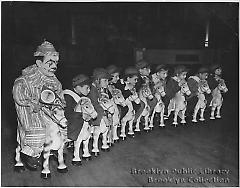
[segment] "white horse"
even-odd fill
[[[168,106],[168,113],[167,117],[169,117],[171,113],[171,111],[174,111],[174,118],[173,125],[175,125],[175,128],[178,123],[177,124],[177,119],[178,115],[182,117],[179,118],[183,119],[181,121],[182,124],[185,124],[186,123],[185,119],[185,115],[187,103],[185,99],[185,98],[184,94],[189,95],[191,94],[191,90],[190,92],[187,82],[184,80],[183,80],[179,82],[179,86],[181,87],[180,91],[179,91],[176,93],[174,98],[170,100],[170,102]]]
[[[74,141],[74,156],[72,160],[72,164],[77,166],[81,165],[80,150],[81,143],[83,142],[83,153],[82,157],[87,160],[90,159],[91,155],[89,152],[88,146],[90,137],[91,135],[91,128],[89,122],[91,119],[95,119],[97,117],[97,113],[94,108],[92,104],[90,99],[87,97],[81,97],[79,101],[74,110],[76,112],[82,113],[82,115],[84,122],[81,130],[76,141]]]
[[[156,99],[157,97],[157,103],[155,107],[154,108],[154,109],[150,118],[150,123],[149,127],[152,128],[154,127],[153,122],[156,111],[158,113],[160,113],[160,122],[159,126],[162,127],[164,127],[165,126],[164,121],[164,112],[165,106],[162,100],[162,96],[163,98],[166,94],[164,89],[164,85],[160,82],[158,83],[157,83],[154,87],[156,91],[155,94]]]
[[[110,143],[110,145],[113,143],[118,141],[119,139],[118,135],[117,134],[117,128],[119,127],[120,123],[120,113],[117,105],[124,107],[126,106],[126,102],[122,94],[121,90],[115,88],[111,90],[111,93],[113,97],[114,105],[114,113],[113,113],[111,126],[108,133],[108,143]]]
[[[122,118],[121,123],[121,132],[120,136],[122,139],[123,140],[126,138],[125,129],[127,122],[129,126],[129,129],[128,134],[134,136],[133,127],[133,122],[135,118],[135,109],[134,111],[132,102],[135,102],[136,104],[140,104],[140,100],[137,93],[135,89],[132,90],[132,95],[125,99],[126,105],[128,108],[128,110],[125,116]]]
[[[109,130],[110,124],[109,119],[113,118],[111,117],[114,112],[114,102],[106,96],[107,97],[103,96],[99,99],[99,103],[104,110],[107,111],[108,115],[103,117],[100,122],[100,125],[98,126],[94,126],[93,129],[93,147],[92,151],[96,157],[99,153],[98,144],[98,140],[101,133],[102,135],[102,147],[101,147],[103,151],[108,151],[109,149],[109,147],[107,143],[107,135]]]
[[[217,108],[216,118],[221,118],[220,112],[221,106],[222,108],[223,98],[221,92],[227,93],[228,89],[223,79],[220,79],[219,82],[218,86],[212,91],[212,97],[213,97],[210,104],[211,108],[211,114],[210,119],[215,119],[215,109]]]
[[[206,120],[204,118],[204,112],[206,107],[207,101],[206,101],[204,93],[210,94],[211,92],[211,91],[208,84],[206,80],[200,80],[198,86],[198,94],[197,92],[198,101],[196,105],[194,110],[192,122],[197,122],[197,119],[196,119],[198,111],[199,111],[200,108],[201,110],[200,119],[198,120],[202,121]]]
[[[41,173],[41,177],[43,178],[47,178],[51,177],[51,175],[49,167],[49,158],[51,154],[50,152],[53,150],[58,152],[58,164],[59,162],[58,168],[58,172],[62,173],[66,173],[68,171],[67,167],[64,163],[64,159],[63,154],[64,144],[66,140],[66,138],[62,133],[61,127],[66,129],[67,125],[67,120],[64,115],[64,109],[60,107],[54,106],[51,110],[52,113],[48,116],[51,118],[45,120],[49,123],[46,124],[46,139],[43,152],[43,159],[44,157],[43,165],[43,169]]]
[[[144,130],[148,131],[149,129],[150,131],[149,123],[148,125],[149,121],[148,123],[150,112],[150,107],[147,102],[147,99],[153,99],[154,96],[153,96],[150,88],[148,84],[143,84],[143,86],[141,88],[139,92],[139,96],[140,100],[144,103],[144,108],[142,112],[139,116],[136,121],[136,127],[135,131],[138,132],[140,131],[140,127],[139,126],[141,118],[142,117],[144,117],[145,121],[145,125]]]

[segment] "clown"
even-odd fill
[[[46,114],[41,110],[40,99],[41,92],[44,87],[46,87],[50,89],[56,93],[64,104],[64,99],[62,95],[62,85],[56,77],[54,73],[56,72],[59,58],[59,54],[54,47],[50,42],[44,41],[37,49],[34,55],[36,64],[30,66],[24,69],[21,76],[15,80],[13,88],[13,97],[17,114],[17,120],[18,124],[17,131],[17,141],[20,147],[20,156],[16,156],[16,161],[21,161],[16,165],[23,166],[22,162],[31,170],[36,170],[40,163],[39,159],[44,147],[44,143],[46,138],[46,126],[48,123],[45,118]]]

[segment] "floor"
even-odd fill
[[[197,123],[193,125],[189,120],[186,126],[180,125],[176,128],[171,125],[172,119],[166,122],[167,127],[163,128],[156,127],[152,132],[139,134],[134,138],[129,138],[114,145],[109,152],[101,152],[99,157],[94,158],[90,161],[83,161],[83,165],[79,167],[72,166],[70,162],[72,157],[72,153],[68,153],[66,161],[69,171],[65,174],[61,174],[57,172],[57,163],[52,159],[50,165],[52,176],[49,180],[40,179],[40,171],[33,172],[27,170],[20,174],[13,171],[14,163],[15,136],[14,131],[9,129],[15,121],[7,115],[2,117],[2,141],[1,172],[1,186],[130,186],[155,186],[159,187],[170,186],[179,186],[183,187],[192,186],[239,186],[239,136],[238,113],[238,97],[236,94],[229,92],[225,99],[222,111],[222,119],[212,120]]]

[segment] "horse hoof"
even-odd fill
[[[81,166],[82,164],[82,162],[80,161],[72,161],[72,165],[77,166]]]
[[[92,159],[90,155],[89,157],[82,157],[82,159],[86,161],[90,161]]]
[[[196,123],[198,121],[196,120],[192,120],[192,122]]]
[[[105,152],[109,152],[110,150],[110,148],[101,148],[101,150]]]
[[[63,169],[58,169],[56,170],[60,173],[67,173],[68,171],[67,167]]]
[[[220,116],[216,116],[217,119],[218,117],[218,119],[222,117]]]
[[[216,118],[214,117],[210,117],[211,120],[214,120]]]
[[[94,156],[96,157],[100,155],[99,152],[93,152]]]
[[[205,120],[204,118],[202,118],[198,120],[202,121],[206,121]]]
[[[14,171],[18,173],[23,173],[21,172],[25,171],[25,167],[23,166],[15,166],[14,169]]]
[[[41,178],[43,179],[47,179],[51,178],[51,173],[41,173]]]
[[[119,138],[118,140],[114,140],[114,143],[119,143]]]
[[[181,124],[186,124],[186,121],[181,121]]]

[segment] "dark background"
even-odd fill
[[[115,64],[122,67],[130,65],[134,65],[134,48],[161,49],[200,49],[204,50],[204,41],[205,37],[206,23],[210,22],[209,35],[209,49],[220,50],[221,54],[220,62],[212,62],[222,64],[225,78],[231,92],[238,97],[238,50],[239,38],[238,31],[239,27],[238,23],[239,3],[88,3],[16,2],[1,2],[2,21],[2,54],[1,58],[2,98],[2,137],[10,137],[15,134],[16,120],[14,105],[11,92],[14,81],[21,73],[22,69],[34,63],[33,58],[33,54],[36,48],[45,39],[53,43],[56,48],[60,53],[60,62],[57,73],[57,76],[62,83],[64,88],[68,87],[73,76],[79,73],[91,74],[94,67],[105,67],[110,64]]]

